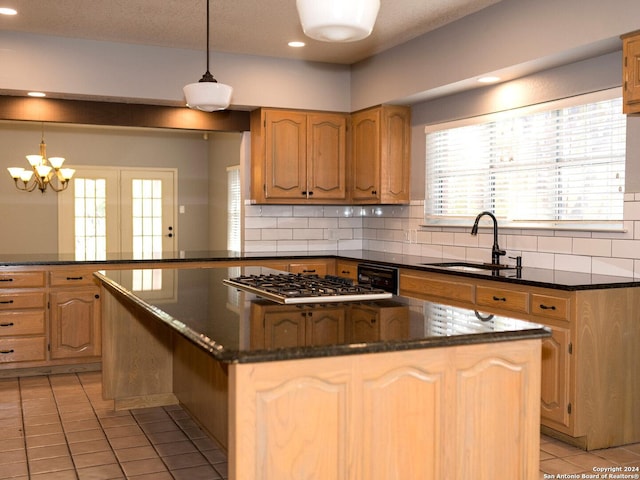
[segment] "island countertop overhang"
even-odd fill
[[[309,344],[270,348],[254,343],[252,330],[255,314],[250,311],[256,307],[267,309],[278,306],[246,292],[235,292],[221,281],[237,273],[239,268],[249,271],[265,270],[261,267],[232,267],[233,273],[228,268],[162,269],[162,274],[168,277],[173,288],[171,298],[159,299],[152,294],[136,291],[131,282],[133,270],[98,272],[94,274],[104,289],[129,309],[163,324],[223,363],[250,363],[387,352],[483,343],[494,343],[551,336],[550,330],[542,325],[493,314],[485,318],[472,310],[398,296],[387,302],[364,302],[336,303],[335,308],[349,311],[356,305],[369,309],[396,307],[406,313],[406,332],[399,336],[362,341],[347,336],[341,342],[318,345]],[[292,310],[303,308],[312,310],[313,306],[292,306]],[[326,311],[325,305],[319,309]]]

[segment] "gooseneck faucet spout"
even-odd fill
[[[493,223],[493,233],[494,239],[492,249],[492,265],[500,265],[500,257],[506,254],[506,250],[501,250],[498,244],[498,223],[496,218],[494,214],[488,211],[484,211],[477,215],[477,216],[471,230],[471,235],[476,236],[478,231],[478,225],[481,218],[486,215],[492,219]]]

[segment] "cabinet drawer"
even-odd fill
[[[479,286],[476,289],[476,304],[482,306],[486,306],[513,311],[523,313],[529,313],[529,294],[526,292],[515,291],[507,289],[503,289]]]
[[[8,310],[34,308],[45,308],[45,292],[20,292],[16,293],[4,292],[0,292],[0,310]]]
[[[290,263],[289,266],[289,272],[293,273],[310,274],[315,274],[321,276],[327,275],[327,267],[326,263]]]
[[[44,286],[45,272],[0,272],[0,288],[19,288],[42,287]]]
[[[418,298],[430,297],[434,296],[447,299],[473,303],[474,287],[473,283],[466,283],[462,281],[449,281],[408,274],[402,274],[400,277],[400,293],[404,295],[413,296],[418,295]]]
[[[45,315],[43,310],[39,311],[2,312],[0,314],[0,337],[24,335],[36,335],[45,333],[44,320]]]
[[[338,262],[336,269],[336,275],[341,277],[348,278],[353,280],[357,280],[357,264],[353,263],[346,263]]]
[[[550,295],[531,293],[531,314],[559,320],[569,321],[569,299]]]
[[[92,272],[87,271],[60,270],[62,271],[51,271],[49,279],[51,287],[64,286],[79,286],[96,285],[96,283]]]
[[[8,338],[0,338],[0,363],[18,362],[25,361],[34,361],[45,360],[46,344],[44,335],[40,337]]]

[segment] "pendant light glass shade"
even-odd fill
[[[183,90],[186,101],[186,105],[190,108],[208,112],[227,109],[234,89],[229,85],[218,83],[209,70],[209,47],[210,27],[209,0],[207,0],[206,14],[207,18],[206,41],[206,71],[199,82],[189,84],[183,87]]]
[[[208,81],[188,84],[182,88],[186,99],[187,107],[199,110],[209,112],[228,108],[233,90],[231,86],[215,82]]]
[[[331,42],[350,42],[363,39],[370,35],[376,20],[380,5],[380,0],[296,0],[297,8],[304,33],[311,38],[322,41]]]

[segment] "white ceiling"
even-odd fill
[[[239,54],[294,58],[310,61],[351,64],[504,0],[381,0],[381,7],[372,36],[359,42],[336,44],[316,41],[303,36],[294,0],[211,0],[211,50]],[[204,50],[206,45],[206,0],[0,0],[0,7],[10,6],[18,10],[18,16],[0,16],[0,29],[58,36],[108,41]],[[304,40],[308,45],[300,50],[286,46],[290,40]]]

